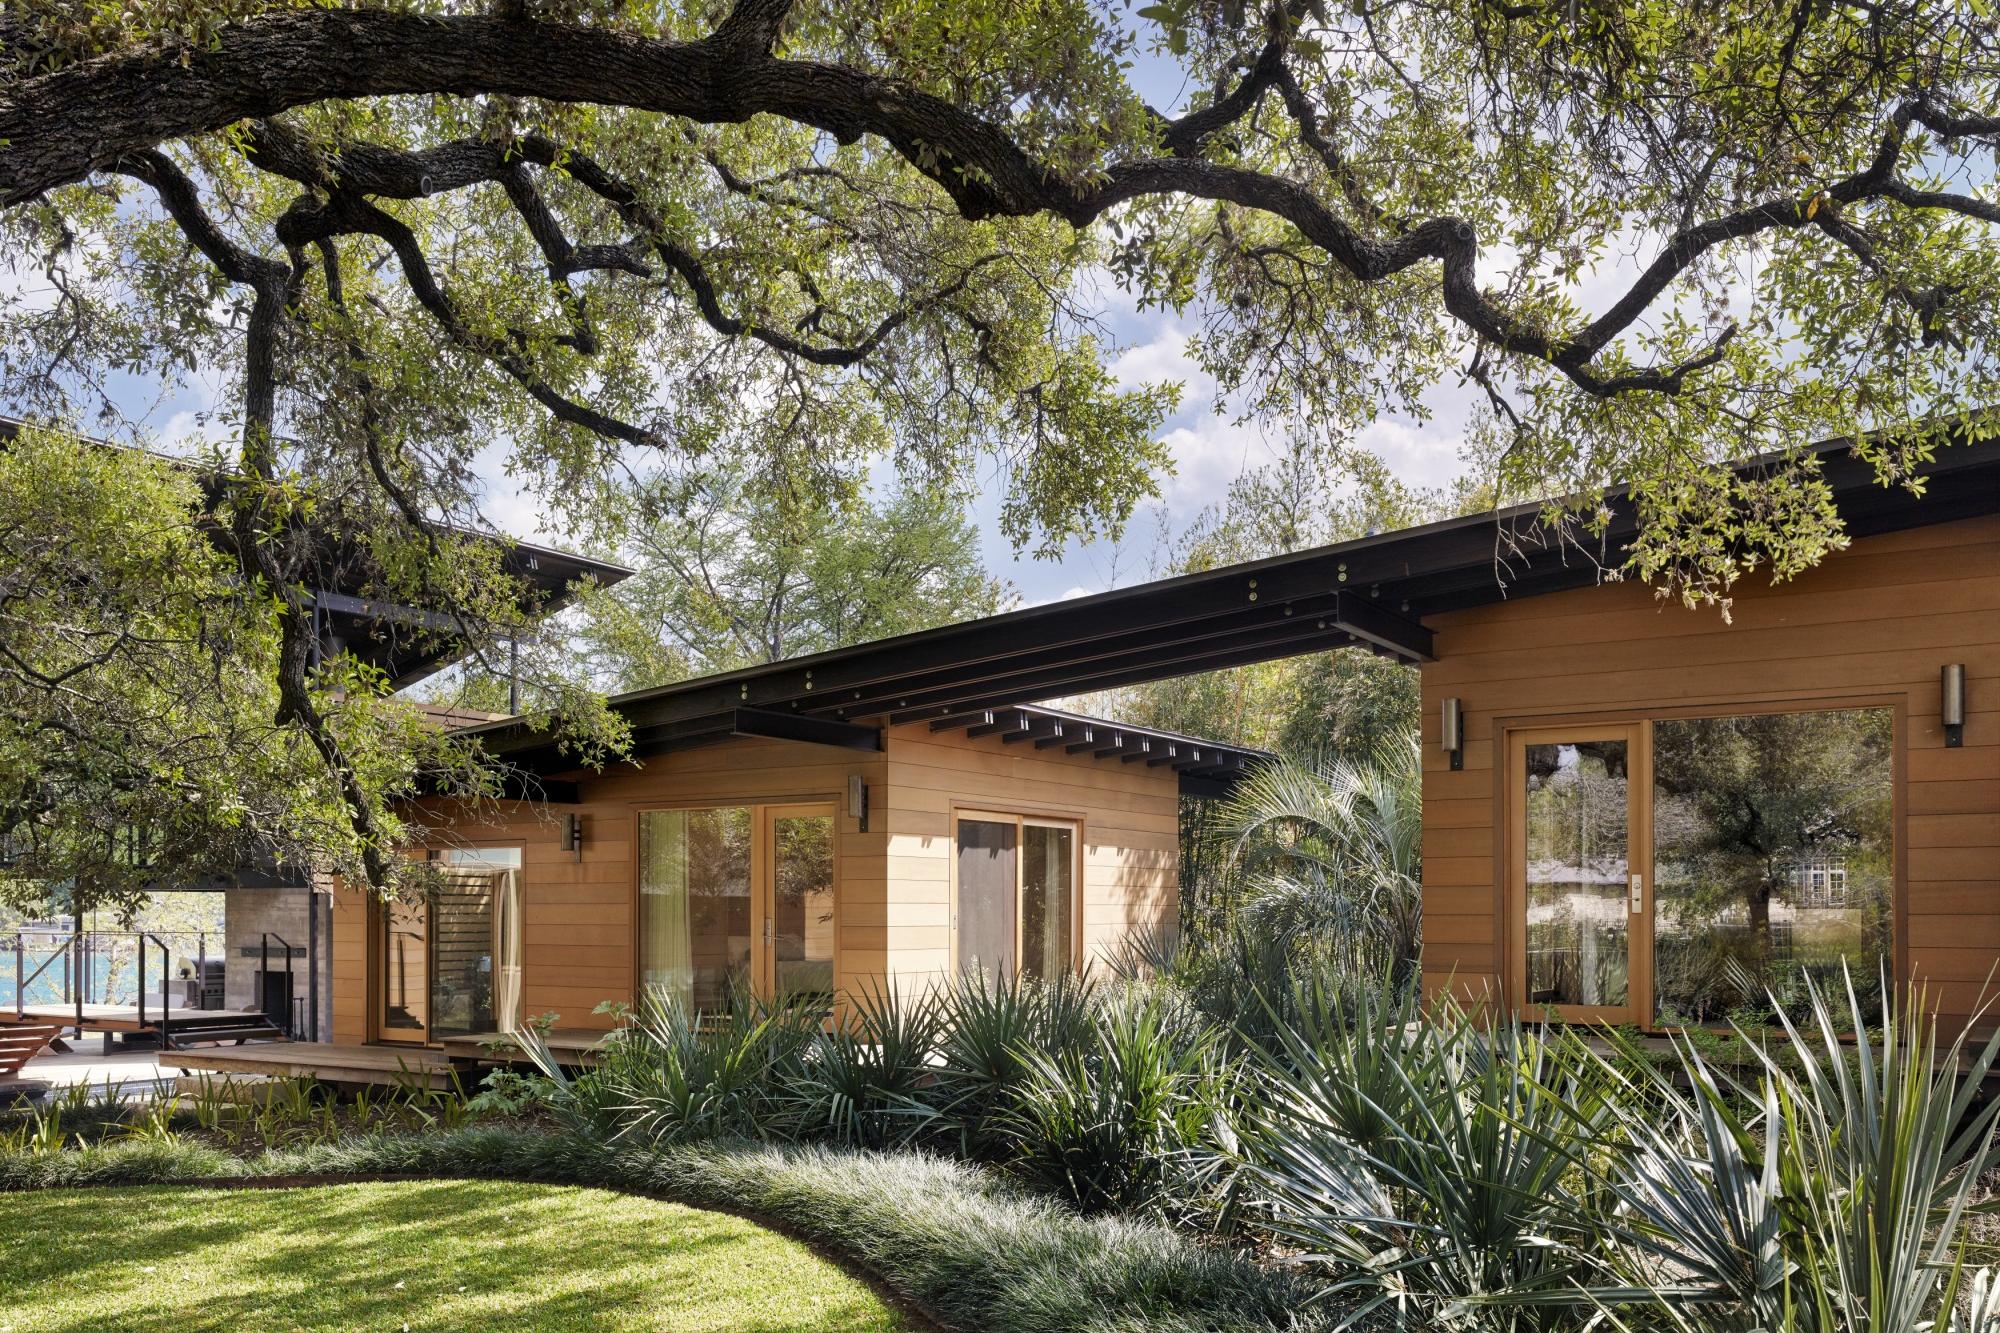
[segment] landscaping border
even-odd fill
[[[479,1178],[608,1188],[741,1216],[801,1241],[868,1281],[899,1308],[945,1328],[1013,1333],[1137,1333],[1231,1333],[1319,1327],[1324,1321],[1307,1310],[1312,1289],[1293,1276],[1196,1243],[1162,1225],[1112,1217],[1085,1217],[977,1168],[925,1154],[725,1143],[648,1150],[515,1127],[476,1126],[424,1135],[372,1135],[242,1159],[199,1143],[131,1140],[55,1153],[0,1155],[0,1191],[135,1185],[269,1186],[369,1179]]]

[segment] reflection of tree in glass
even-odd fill
[[[1628,919],[1625,899],[1629,822],[1626,743],[1622,740],[1532,745],[1526,748],[1526,861],[1529,994],[1533,1004],[1623,1005],[1629,996]]]
[[[1892,716],[1885,708],[1662,721],[1654,728],[1657,984],[1662,1019],[1706,1021],[1733,1005],[1762,1005],[1769,987],[1786,1010],[1806,973],[1835,974],[1845,958],[1860,988],[1871,988],[1888,943],[1891,892]],[[1837,903],[1810,900],[1808,869],[1813,865],[1841,867],[1847,891]]]
[[[695,896],[748,898],[750,881],[751,811],[746,806],[690,811],[688,819],[689,886]]]
[[[833,859],[833,822],[825,817],[784,818],[775,822],[774,833],[776,852],[774,872],[776,893],[781,904],[799,904],[810,895],[822,893],[831,886]]]

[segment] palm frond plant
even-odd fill
[[[1359,976],[1390,975],[1403,982],[1414,978],[1421,922],[1421,772],[1418,746],[1412,741],[1385,746],[1367,760],[1341,759],[1309,764],[1283,757],[1266,764],[1242,781],[1217,818],[1215,836],[1227,846],[1230,868],[1239,876],[1237,923],[1258,937],[1280,940],[1336,970]]]

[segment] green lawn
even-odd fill
[[[0,1333],[100,1333],[105,1330],[495,1329],[894,1330],[912,1327],[861,1283],[790,1240],[733,1217],[599,1190],[492,1182],[363,1183],[306,1189],[218,1190],[155,1187],[0,1195]]]

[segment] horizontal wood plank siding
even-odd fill
[[[431,846],[511,844],[523,849],[523,1015],[553,1013],[563,1029],[605,1028],[611,1018],[591,1012],[602,1002],[635,999],[637,815],[650,806],[827,801],[837,809],[837,985],[850,993],[942,978],[950,969],[950,812],[955,801],[1017,812],[1072,814],[1084,823],[1082,944],[1093,957],[1135,932],[1172,924],[1177,911],[1178,781],[1172,770],[932,732],[919,725],[889,730],[887,752],[873,755],[828,747],[749,739],[651,757],[642,766],[568,775],[579,784],[581,803],[544,809],[523,803],[503,805],[475,824],[432,802],[411,812],[433,829]],[[369,913],[362,893],[337,892],[333,920],[335,1039],[344,1043],[371,1040],[366,956]],[[870,832],[845,814],[848,775],[860,774],[870,787]],[[557,815],[582,817],[582,858],[561,851]]]
[[[971,807],[1012,814],[1075,818],[1082,824],[1082,915],[1079,934],[1087,966],[1134,935],[1172,927],[1178,914],[1179,780],[1170,768],[1105,759],[954,731],[932,733],[925,723],[890,729],[887,754],[889,892],[893,912],[908,912],[925,926],[893,932],[888,962],[898,985],[931,985],[951,975],[953,950],[949,919],[952,867],[952,810]]]
[[[1876,700],[1899,706],[1898,767],[1899,957],[1907,979],[1920,980],[1943,1015],[1965,1017],[2000,957],[2000,517],[1940,524],[1862,540],[1788,584],[1749,579],[1735,591],[1728,625],[1717,612],[1660,604],[1645,586],[1617,583],[1431,616],[1438,660],[1423,667],[1425,983],[1430,993],[1493,994],[1509,977],[1496,753],[1503,725],[1547,719],[1612,721],[1706,708]],[[1966,666],[1968,711],[1963,748],[1946,749],[1939,717],[1939,668],[1955,661]],[[1465,730],[1464,770],[1453,772],[1437,744],[1442,699],[1461,698]]]

